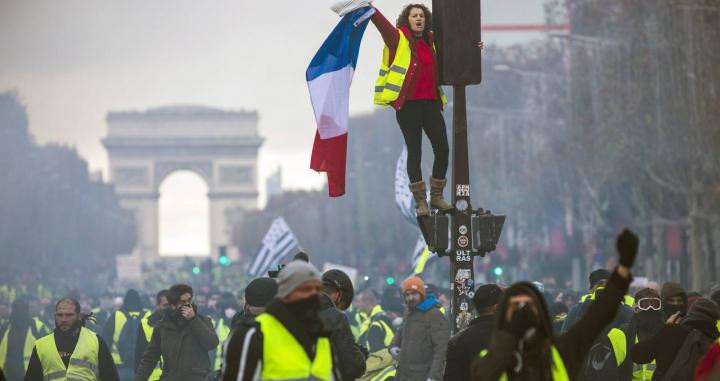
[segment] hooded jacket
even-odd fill
[[[650,339],[638,343],[631,349],[631,356],[634,362],[642,364],[649,363],[654,359],[656,360],[656,368],[653,379],[661,380],[669,369],[678,352],[682,347],[687,337],[693,330],[697,330],[709,340],[716,340],[720,335],[716,327],[718,315],[717,306],[710,306],[714,309],[714,313],[708,314],[703,314],[702,308],[704,303],[715,303],[705,299],[700,299],[689,312],[688,317],[679,324],[667,324],[661,328],[659,332]],[[696,304],[701,302],[701,306]]]
[[[660,294],[662,299],[663,309],[663,313],[666,318],[670,317],[674,313],[675,309],[670,309],[667,302],[670,298],[680,296],[683,300],[683,306],[680,310],[683,316],[687,311],[689,306],[687,293],[683,287],[679,284],[674,282],[667,282],[663,284]]]
[[[551,364],[550,346],[555,345],[567,371],[570,380],[576,380],[582,364],[594,340],[613,319],[632,279],[623,278],[615,271],[610,277],[606,289],[589,308],[585,315],[563,335],[557,336],[553,334],[552,323],[543,297],[532,284],[525,282],[516,283],[505,291],[499,305],[493,338],[487,355],[483,357],[478,356],[474,361],[471,372],[473,380],[498,380],[503,373],[510,373],[517,364],[515,353],[520,341],[512,334],[507,331],[508,323],[505,318],[509,307],[509,301],[512,296],[523,294],[530,295],[539,311],[539,329],[545,337],[544,343],[536,346],[538,355],[534,366],[524,366],[519,375],[514,375],[513,380],[534,380],[543,377],[539,373],[548,372]],[[532,355],[527,352],[523,354],[523,364],[533,364]]]

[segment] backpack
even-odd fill
[[[696,368],[698,364],[710,347],[714,340],[703,335],[700,331],[693,329],[688,335],[676,355],[668,370],[661,381],[668,381],[679,380],[677,381],[693,380]]]
[[[120,333],[117,345],[119,354],[124,364],[133,364],[134,362],[137,338],[138,333],[140,326],[140,321],[144,315],[144,311],[139,313],[135,317],[126,311],[122,311],[127,320]]]

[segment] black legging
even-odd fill
[[[430,141],[434,152],[434,158],[432,176],[437,179],[444,179],[446,175],[448,164],[449,149],[446,128],[439,100],[409,100],[404,102],[402,108],[396,111],[396,118],[404,137],[408,152],[407,165],[407,170],[410,182],[414,183],[422,180],[421,163],[422,131],[424,130]]]

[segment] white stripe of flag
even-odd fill
[[[254,277],[262,276],[269,270],[275,266],[286,256],[294,250],[299,249],[299,243],[289,227],[282,217],[278,217],[272,223],[270,228],[263,239],[262,244],[249,268],[250,275]]]

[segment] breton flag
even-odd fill
[[[329,193],[330,197],[339,197],[345,193],[345,182],[347,139],[349,112],[349,90],[357,61],[361,40],[369,20],[375,10],[371,7],[362,7],[345,14],[324,42],[311,61],[306,72],[306,77],[317,126],[311,159],[310,168],[316,171],[327,173]]]
[[[422,234],[420,234],[413,253],[411,265],[413,270],[413,274],[421,274],[424,270],[427,263],[431,260],[437,257],[437,253],[431,253],[424,239]]]
[[[395,201],[403,216],[414,225],[417,225],[416,215],[414,207],[414,203],[413,196],[409,189],[409,178],[407,172],[407,150],[406,146],[403,146],[403,150],[396,164],[395,183]]]
[[[258,252],[255,256],[249,268],[249,272],[252,277],[266,276],[267,271],[275,267],[286,256],[290,253],[299,251],[300,247],[298,241],[285,221],[281,216],[274,220],[262,241],[262,244]]]

